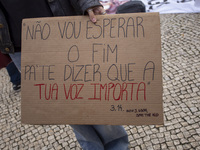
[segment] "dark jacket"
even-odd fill
[[[10,0],[0,0],[0,51],[5,54],[12,53],[19,51],[21,51],[21,25],[22,19],[27,18],[45,17],[62,16],[66,16],[83,15],[85,14],[87,9],[91,7],[97,6],[101,6],[99,0],[20,0],[16,1]],[[29,11],[25,12],[26,9],[22,9],[27,6],[28,10]],[[29,8],[33,10],[33,11],[29,10]],[[13,13],[15,12],[19,13],[17,14]],[[16,3],[16,5],[14,4],[12,3]]]

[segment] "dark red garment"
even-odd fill
[[[12,60],[11,59],[9,55],[3,54],[0,52],[0,69],[7,66]]]

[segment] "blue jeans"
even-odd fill
[[[129,143],[128,140],[128,136],[125,130],[125,129],[121,126],[101,125],[71,125],[71,126],[74,130],[74,132],[78,141],[83,149],[86,150],[127,150],[128,148]],[[20,71],[21,71],[21,53],[19,52],[20,53],[10,55],[13,61]]]
[[[12,60],[15,64],[15,65],[21,73],[21,52],[16,52],[13,54],[9,54]]]
[[[12,85],[17,85],[21,84],[21,74],[14,63],[15,62],[12,62],[8,64],[6,68],[10,77],[10,81],[14,84]]]
[[[84,150],[128,150],[128,146],[129,144],[128,140],[128,136],[125,130],[122,126],[101,125],[71,125],[71,126],[74,130],[74,132],[79,143]]]

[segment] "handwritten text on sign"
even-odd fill
[[[50,18],[24,20],[23,25],[23,47],[22,68],[24,88],[24,97],[28,97],[26,90],[30,87],[33,89],[34,105],[43,105],[48,109],[53,109],[57,106],[62,111],[74,108],[79,112],[84,112],[83,105],[94,105],[94,107],[100,105],[100,113],[97,108],[86,108],[94,113],[87,118],[89,114],[85,113],[82,115],[72,111],[70,115],[73,115],[76,119],[58,121],[51,118],[45,122],[81,124],[124,124],[124,121],[119,119],[114,123],[108,120],[102,121],[102,117],[110,114],[110,118],[117,118],[119,113],[124,116],[126,120],[131,117],[140,119],[132,119],[126,122],[125,124],[152,124],[147,122],[141,123],[140,118],[148,117],[152,122],[158,120],[159,124],[162,123],[162,93],[160,43],[159,18],[157,14],[131,14],[127,15],[115,15],[103,17],[100,15],[97,23],[93,24],[84,17]],[[32,54],[34,60],[24,56]],[[32,104],[31,100],[24,102],[25,104]],[[40,116],[36,123],[42,123]],[[62,119],[69,115],[64,113]],[[80,120],[83,116],[86,120]],[[76,104],[81,105],[76,108]],[[106,113],[99,115],[103,111]],[[44,117],[46,114],[41,113]],[[157,110],[154,109],[160,106]],[[112,113],[115,112],[116,116]],[[28,112],[34,114],[34,112]],[[62,104],[62,106],[57,105]]]

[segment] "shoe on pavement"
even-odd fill
[[[14,92],[15,91],[19,91],[21,88],[21,84],[14,84],[13,87]]]

